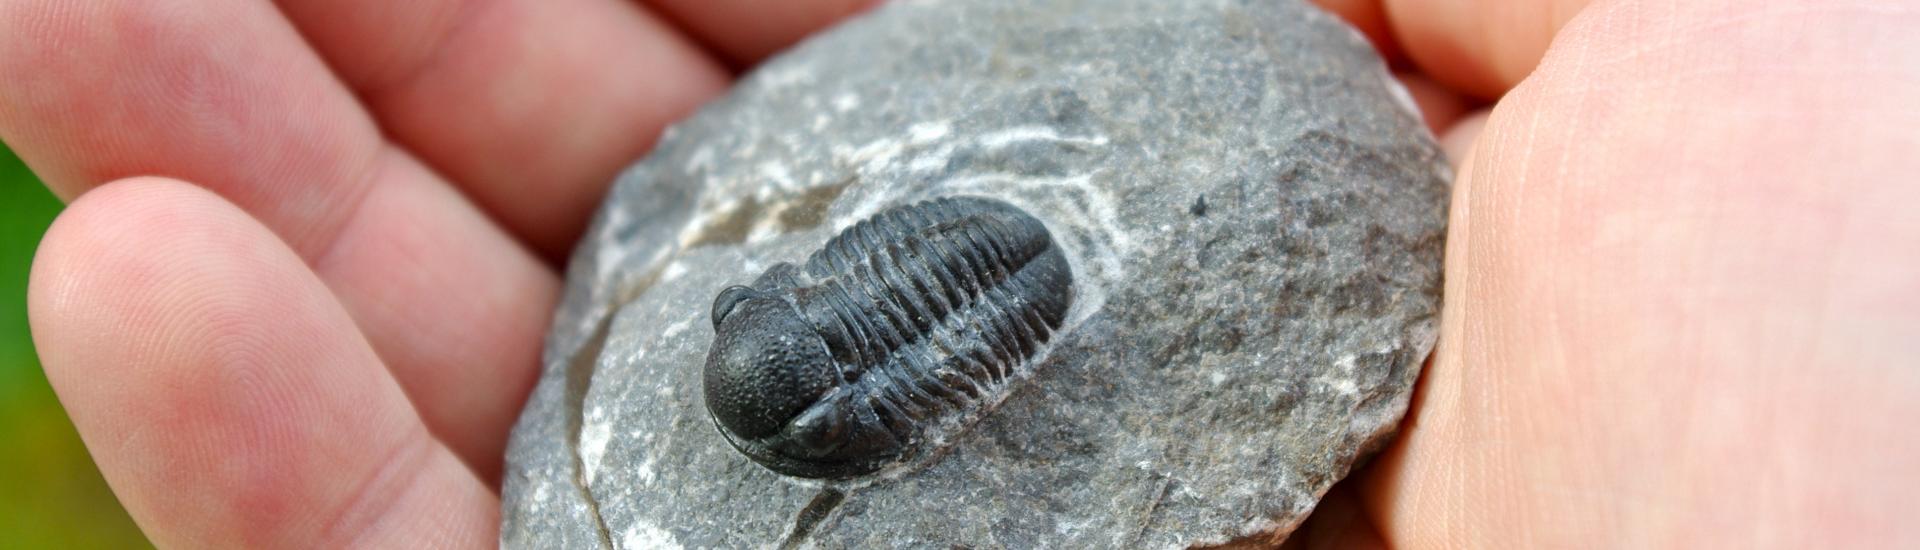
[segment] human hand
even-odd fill
[[[498,481],[506,436],[537,374],[540,343],[558,291],[557,267],[615,172],[647,149],[662,127],[725,88],[731,66],[744,66],[867,3],[861,0],[750,1],[738,0],[427,1],[313,0],[250,2],[7,0],[0,10],[0,135],[70,206],[46,236],[36,259],[28,298],[34,337],[49,376],[99,467],[129,512],[156,544],[188,547],[495,546],[498,526]]]
[[[1388,452],[1334,491],[1299,538],[1302,547],[1617,548],[1890,548],[1919,546],[1920,442],[1910,422],[1920,411],[1920,261],[1920,62],[1920,10],[1910,3],[1775,0],[1745,3],[1551,0],[1325,0],[1421,69],[1410,85],[1460,166],[1452,202],[1441,339],[1400,438]],[[1490,113],[1460,117],[1456,93],[1498,100]]]
[[[547,5],[408,3],[415,16],[369,15],[396,8],[286,1],[279,7],[82,6],[39,0],[0,4],[0,72],[33,77],[0,83],[0,134],[64,197],[128,175],[161,174],[194,184],[143,179],[107,185],[77,200],[45,240],[32,285],[32,321],[49,374],[116,492],[156,542],[190,545],[493,543],[501,442],[529,384],[556,281],[553,268],[614,169],[648,145],[634,142],[724,86],[723,70],[619,1]],[[1466,155],[1456,187],[1442,343],[1399,443],[1327,500],[1301,542],[1408,546],[1887,545],[1914,540],[1898,519],[1915,488],[1916,449],[1901,426],[1920,376],[1897,365],[1913,353],[1920,225],[1900,209],[1914,202],[1916,69],[1914,40],[1897,32],[1912,10],[1806,0],[1722,9],[1620,2],[1584,9],[1584,2],[1325,1],[1425,71],[1410,86],[1453,151]],[[729,59],[747,62],[852,7],[754,3],[768,29],[722,26],[726,8],[665,8]],[[1462,115],[1461,93],[1500,100],[1492,116]]]

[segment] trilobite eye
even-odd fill
[[[793,421],[790,428],[796,442],[800,443],[816,453],[825,454],[833,451],[844,445],[848,439],[848,426],[845,418],[837,408],[829,406],[814,406]]]
[[[718,296],[714,302],[711,315],[713,325],[717,329],[728,314],[730,314],[740,302],[752,296],[756,291],[748,286],[734,285],[723,290]]]

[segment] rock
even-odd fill
[[[1301,522],[1328,487],[1390,438],[1435,337],[1449,171],[1406,96],[1359,34],[1300,0],[984,0],[959,2],[895,2],[807,42],[750,75],[730,94],[670,131],[648,158],[622,174],[569,266],[568,287],[549,339],[542,378],[512,436],[503,495],[504,547],[1159,548],[1277,540]],[[726,445],[702,406],[700,374],[713,334],[708,311],[719,289],[751,280],[773,262],[800,261],[840,229],[885,207],[954,193],[989,196],[1013,203],[1044,221],[1068,255],[1077,294],[1064,328],[1027,381],[929,460],[890,476],[841,484],[798,481],[761,468]]]

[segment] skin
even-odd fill
[[[534,380],[541,336],[558,289],[558,265],[613,173],[672,121],[724,90],[733,73],[865,4],[850,0],[379,2],[364,0],[242,2],[11,0],[0,8],[0,135],[70,206],[44,238],[29,287],[30,322],[47,374],[121,502],[157,544],[170,547],[492,546],[497,536],[499,463],[508,429]],[[1920,413],[1920,221],[1920,131],[1920,7],[1867,0],[1756,0],[1742,3],[1548,0],[1325,0],[1391,56],[1457,163],[1441,341],[1399,440],[1332,494],[1294,542],[1307,547],[1898,547],[1920,545],[1920,446],[1906,420]]]

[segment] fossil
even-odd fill
[[[1042,221],[1006,202],[981,197],[948,197],[887,209],[842,231],[807,259],[804,270],[786,261],[772,266],[750,286],[731,286],[720,292],[711,311],[716,335],[704,369],[705,402],[713,421],[730,444],[756,462],[781,474],[808,478],[844,479],[870,474],[913,459],[964,428],[1006,395],[1012,381],[1033,368],[1034,360],[1061,325],[1073,298],[1072,270]]]

